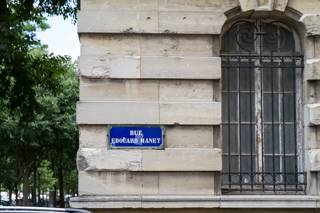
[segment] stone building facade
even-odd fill
[[[77,121],[80,131],[80,144],[77,158],[79,174],[79,197],[71,199],[71,206],[77,208],[87,208],[97,212],[120,211],[128,212],[153,211],[184,212],[194,210],[219,212],[246,209],[253,212],[258,208],[271,209],[302,209],[306,212],[311,212],[320,207],[320,134],[318,130],[320,121],[320,0],[315,0],[81,0],[78,21],[78,30],[81,46],[81,53],[78,63],[80,90],[80,100],[77,106]],[[164,149],[108,149],[108,125],[164,126]],[[245,141],[249,141],[251,151],[245,152]],[[245,116],[251,114],[250,119],[245,123]],[[251,84],[250,89],[242,89],[242,84],[246,87]],[[236,121],[232,122],[232,114],[236,115]],[[232,81],[233,70],[237,80]],[[267,54],[266,49],[275,47]],[[243,98],[247,93],[251,98]],[[271,115],[266,114],[269,108]]]

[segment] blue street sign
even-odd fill
[[[113,126],[109,125],[108,127],[109,139],[108,144],[108,148],[113,149],[125,149],[129,148],[142,149],[164,149],[163,142],[164,127],[160,126]]]

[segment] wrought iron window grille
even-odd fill
[[[239,21],[233,24],[224,35],[221,58],[222,58],[222,102],[223,161],[222,186],[230,191],[235,190],[241,191],[248,190],[252,192],[256,190],[286,191],[288,190],[303,191],[306,184],[306,173],[302,171],[300,139],[297,135],[301,119],[297,116],[298,99],[297,83],[303,67],[303,56],[296,49],[296,42],[294,32],[290,27],[279,21],[274,21],[267,23],[260,20],[252,21]]]

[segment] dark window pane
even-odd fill
[[[278,44],[279,40],[282,40],[283,42],[283,35],[282,38],[280,33],[279,33],[277,25],[271,24],[267,24],[263,27],[266,34],[263,38],[263,50],[266,54],[267,52],[269,53],[272,51],[276,51],[278,48]]]
[[[256,172],[256,159],[255,161],[256,156],[241,156],[241,168],[242,172]]]
[[[284,94],[284,98],[283,102],[284,106],[283,115],[285,123],[286,122],[294,122],[295,120],[295,112],[294,107],[295,105],[294,94]]]
[[[229,90],[232,91],[238,91],[238,73],[236,68],[229,68]],[[222,73],[222,90],[224,91],[228,91],[228,68],[223,68]]]
[[[228,113],[230,113],[230,122],[237,122],[238,120],[238,94],[236,93],[229,93],[229,95],[228,97],[228,93],[223,93],[222,96],[222,121],[224,122],[228,122]],[[228,112],[228,111],[228,100],[229,98],[230,112]]]
[[[273,91],[275,92],[279,91],[279,69],[273,68],[274,69],[268,68],[264,68],[263,71],[263,91],[272,91],[272,84],[273,86]],[[266,63],[266,65],[270,65],[270,63]]]
[[[273,116],[273,120],[274,122],[278,122],[279,120],[279,94],[273,94],[273,105],[272,102],[272,94],[270,93],[264,93],[263,96],[263,102],[264,122],[272,122],[272,114]]]
[[[254,51],[255,42],[254,41],[255,37],[256,37],[254,28],[253,24],[245,23],[244,24],[240,24],[237,38],[240,52],[250,52]]]
[[[294,69],[290,68],[283,68],[283,75],[282,73],[284,80],[283,78],[284,86],[284,91],[288,91],[293,92],[295,91],[294,86]],[[291,63],[285,63],[285,66],[291,66]]]
[[[282,27],[279,27],[279,30],[282,35],[282,38],[285,38],[285,40],[282,39],[280,44],[281,46],[281,52],[294,52],[295,43],[293,33],[286,29]]]
[[[255,90],[254,85],[254,71],[252,67],[252,69],[248,68],[239,68],[240,72],[240,91],[250,91],[250,72],[251,74],[251,91],[253,91]],[[242,64],[245,66],[249,66],[249,63],[246,62]]]
[[[265,159],[265,172],[270,172],[269,176],[268,173],[265,178],[266,183],[280,182],[280,176],[273,176],[272,172],[280,172],[280,157],[276,156],[275,157],[271,156],[266,156]]]
[[[294,125],[284,125],[284,137],[282,138],[282,142],[284,139],[283,152],[283,153],[288,154],[295,154],[295,149],[296,145],[295,138]]]
[[[251,118],[252,122],[255,122],[255,97],[254,93],[252,94],[251,95],[251,109],[250,106],[250,94],[248,93],[241,93],[240,96],[240,104],[241,110],[240,112],[241,122],[250,122],[250,111],[251,113]]]
[[[246,154],[250,154],[251,152],[251,147],[252,149],[252,153],[255,154],[255,127],[253,124],[251,127],[251,139],[250,136],[250,125],[241,124],[241,153]]]
[[[264,125],[264,148],[265,154],[271,154],[274,152],[275,154],[279,154],[279,125],[274,125],[273,132],[272,131],[272,125]]]
[[[222,146],[223,150],[222,150],[224,154],[228,154],[229,152],[229,135],[230,137],[230,152],[235,154],[238,153],[238,126],[236,125],[230,125],[230,132],[228,132],[228,125],[222,125],[222,132],[223,142]]]

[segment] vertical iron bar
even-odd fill
[[[298,173],[297,164],[297,131],[296,127],[297,123],[296,116],[296,75],[295,68],[291,68],[293,69],[293,94],[294,98],[293,102],[294,110],[294,136],[295,158],[295,169],[296,175],[295,174],[296,189],[296,193],[298,189],[298,185],[297,171]],[[294,66],[295,62],[295,60],[293,56],[292,58],[292,66]]]
[[[228,155],[228,169],[229,173],[228,177],[229,181],[229,191],[231,191],[231,175],[230,177],[231,171],[231,150],[230,152],[231,147],[230,132],[230,68],[228,65],[228,73],[227,71],[228,79]],[[229,66],[230,59],[228,56],[228,64]]]
[[[284,164],[283,166],[285,174],[283,177],[284,177],[285,188],[285,192],[286,190],[287,177],[286,172],[286,151],[285,142],[286,144],[285,135],[285,118],[284,101],[285,103],[284,94],[284,68],[284,59],[282,56],[282,77],[281,75],[282,79],[282,121],[283,127],[282,125],[283,139],[283,152],[284,160],[283,158]]]
[[[251,190],[253,193],[253,164],[253,160],[252,139],[252,85],[251,87],[252,81],[252,77],[251,62],[252,64],[251,57],[251,52],[249,52],[249,71],[250,75],[249,73],[250,94],[249,92],[250,98],[250,143],[251,159],[251,175],[250,179],[251,183]]]
[[[271,101],[272,117],[272,142],[273,158],[273,186],[275,192],[275,144],[274,127],[274,98],[273,77],[273,68],[271,68]],[[271,52],[271,64],[273,64],[273,52]]]
[[[239,109],[238,113],[239,121],[239,129],[238,127],[239,135],[239,158],[240,156],[239,161],[240,181],[240,192],[242,192],[242,176],[241,171],[242,173],[241,159],[242,155],[241,144],[241,103],[241,98],[240,81],[240,76],[241,76],[240,72],[241,68],[240,69],[241,60],[239,56],[238,58],[238,90],[238,96],[239,104],[238,102]]]

